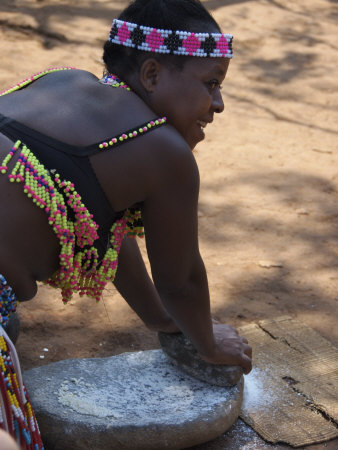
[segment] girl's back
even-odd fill
[[[111,134],[113,135],[137,125],[143,121],[152,119],[154,115],[145,104],[134,93],[121,89],[113,89],[109,86],[102,85],[94,75],[88,72],[79,70],[62,70],[58,72],[50,73],[36,80],[22,89],[0,97],[0,113],[5,115],[58,140],[73,145],[84,146],[101,141]]]
[[[171,128],[158,130],[108,151],[99,151],[98,143],[112,136],[117,136],[123,132],[155,118],[153,112],[132,92],[100,84],[95,76],[87,72],[75,70],[66,70],[46,75],[30,84],[25,88],[0,97],[0,113],[26,127],[33,137],[31,142],[25,142],[34,153],[36,139],[43,155],[49,152],[49,159],[54,151],[47,146],[49,137],[62,151],[65,146],[74,146],[72,164],[77,158],[77,148],[79,155],[79,176],[86,168],[94,183],[91,194],[93,206],[89,210],[93,213],[96,221],[95,208],[99,214],[102,209],[106,208],[110,225],[113,217],[109,215],[110,210],[118,212],[144,201],[149,186],[154,178],[162,178],[165,172],[169,184],[175,181],[170,179],[170,171],[165,163],[165,153],[170,159],[175,158],[175,152],[171,152],[171,141],[180,142],[179,134]],[[0,177],[0,204],[7,212],[0,222],[1,251],[0,264],[5,268],[10,283],[22,300],[34,296],[36,289],[35,280],[43,280],[49,278],[57,269],[59,264],[58,255],[60,250],[58,241],[47,220],[46,214],[34,205],[30,199],[22,193],[22,186],[15,183],[8,183],[7,177]],[[14,142],[2,135],[0,126],[0,162],[7,155]],[[82,151],[93,144],[95,154],[89,155],[88,167],[83,168],[84,158],[80,157]],[[76,173],[67,158],[63,154],[70,178],[77,185]],[[13,267],[22,274],[19,287],[15,272],[11,277],[8,264],[9,259],[13,261]],[[90,177],[82,181],[83,191],[87,196],[89,190]],[[18,157],[16,153],[8,166],[13,167]],[[12,249],[15,241],[17,249]],[[168,145],[163,144],[164,139]]]

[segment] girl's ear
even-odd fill
[[[149,58],[144,61],[141,67],[140,72],[140,81],[145,90],[149,93],[153,93],[154,90],[159,81],[159,77],[161,70],[161,64],[157,60],[153,58]]]

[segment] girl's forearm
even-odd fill
[[[206,272],[202,260],[200,260],[195,271],[185,285],[179,288],[168,289],[158,288],[162,300],[165,308],[181,330],[191,341],[197,350],[202,355],[212,356],[215,346],[212,322],[210,312],[210,305],[209,292]]]
[[[159,331],[172,332],[179,331],[166,311],[163,305],[159,295],[147,271],[141,254],[135,239],[129,238],[125,238],[120,249],[118,269],[114,281],[114,285],[125,300],[147,326],[149,328],[155,331]]]

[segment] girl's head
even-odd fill
[[[121,20],[160,29],[196,32],[201,32],[220,33],[220,28],[216,22],[199,0],[135,0],[117,17]],[[103,57],[108,73],[116,73],[123,79],[127,79],[130,73],[134,73],[138,71],[146,58],[154,57],[160,62],[181,69],[189,58],[191,57],[159,54],[150,54],[146,52],[112,43],[108,40],[105,44]]]
[[[104,61],[108,72],[116,74],[130,85],[135,91],[158,116],[166,116],[169,124],[175,127],[187,142],[191,148],[204,138],[203,128],[213,121],[214,113],[221,113],[224,108],[220,87],[228,68],[229,61],[228,57],[206,57],[165,54],[140,50],[115,43],[108,40],[104,47]],[[156,29],[155,34],[164,30],[183,31],[194,33],[216,33],[219,38],[221,32],[218,25],[199,0],[135,0],[119,16],[121,26],[126,26],[125,22],[144,26]],[[124,37],[120,31],[116,42],[120,42],[120,36]],[[127,28],[126,34],[131,37],[131,32]],[[210,35],[209,39],[215,43],[214,37]],[[217,41],[217,45],[221,45],[221,41]],[[228,47],[225,43],[226,53]],[[209,51],[208,55],[214,54]]]

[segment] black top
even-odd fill
[[[99,146],[102,142],[107,141],[109,142],[112,138],[107,139],[99,143],[83,147],[75,146],[67,144],[37,131],[13,119],[6,117],[0,113],[0,133],[14,141],[20,140],[34,154],[41,164],[43,164],[47,170],[51,171],[55,169],[56,173],[59,173],[61,178],[72,182],[80,195],[89,212],[93,215],[93,219],[99,225],[98,234],[100,238],[94,242],[99,254],[99,260],[102,258],[109,245],[110,235],[109,231],[114,222],[123,216],[124,211],[117,212],[113,210],[98,180],[90,162],[89,157],[97,153],[110,150],[106,148],[102,150]],[[134,130],[145,126],[148,124],[143,124],[131,130],[125,131],[126,136]],[[126,140],[118,141],[113,148],[126,142]],[[157,128],[151,127],[149,131]]]

